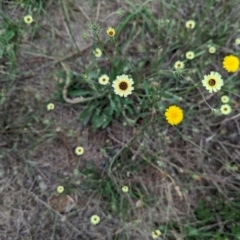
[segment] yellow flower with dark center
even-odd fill
[[[76,155],[80,156],[81,155],[84,153],[84,148],[80,146],[79,146],[75,148],[75,151]]]
[[[170,125],[177,125],[182,122],[184,116],[183,111],[180,107],[173,105],[174,106],[170,106],[167,110],[166,108],[165,115],[165,117],[167,121]]]
[[[97,57],[98,58],[102,56],[102,52],[101,49],[97,48],[93,51],[93,52],[96,58]]]
[[[122,189],[123,192],[126,193],[129,191],[129,190],[128,186],[123,186]]]
[[[194,28],[196,24],[195,21],[192,20],[188,20],[186,23],[186,28],[191,29],[193,29]]]
[[[109,37],[114,37],[115,33],[115,29],[111,27],[110,27],[107,29],[107,33]]]
[[[240,64],[239,58],[233,55],[229,55],[229,56],[224,57],[223,62],[223,68],[227,70],[229,72],[237,72],[239,68]]]
[[[108,84],[109,80],[109,77],[105,74],[103,75],[99,78],[99,83],[103,85],[104,85]]]
[[[64,187],[62,186],[58,186],[57,188],[57,192],[60,194],[64,192]]]
[[[186,58],[190,60],[194,58],[195,57],[195,53],[192,51],[188,51],[186,54]]]
[[[153,239],[157,239],[161,234],[162,233],[158,230],[156,230],[152,232],[152,237]]]
[[[212,72],[208,75],[205,75],[203,80],[202,81],[203,86],[205,86],[205,87],[210,93],[219,91],[223,85],[223,80],[220,74],[216,72]]]
[[[176,70],[180,70],[184,69],[184,62],[180,61],[177,61],[174,65],[174,67]]]
[[[28,24],[31,24],[33,21],[33,19],[31,15],[26,15],[24,18],[24,22]]]
[[[97,215],[92,215],[90,219],[91,224],[96,225],[100,222],[100,217]]]
[[[50,110],[54,110],[55,106],[53,103],[49,103],[47,106],[47,110],[50,111]]]
[[[221,98],[222,103],[228,103],[230,99],[227,95],[223,95]]]
[[[216,51],[216,47],[212,46],[210,46],[208,50],[209,50],[209,53],[214,54]]]
[[[236,46],[237,45],[240,45],[240,38],[237,38],[235,41]]]
[[[134,87],[132,85],[134,84],[133,79],[128,77],[128,76],[124,74],[117,77],[115,81],[113,81],[112,86],[114,89],[115,94],[116,94],[122,97],[126,97],[131,94],[134,89]]]
[[[232,109],[230,105],[228,104],[223,104],[220,108],[220,110],[223,115],[227,115],[231,113],[232,111]]]

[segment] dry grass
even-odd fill
[[[186,94],[182,103],[189,115],[182,126],[175,128],[160,125],[154,108],[148,113],[150,125],[146,126],[143,117],[136,120],[135,124],[124,126],[119,119],[114,120],[107,129],[93,131],[91,125],[85,126],[80,123],[78,118],[83,109],[81,104],[71,105],[61,100],[59,88],[59,72],[63,72],[60,60],[64,60],[74,71],[80,74],[84,73],[82,66],[88,65],[92,57],[92,49],[96,46],[93,40],[84,41],[82,35],[87,29],[87,22],[98,22],[103,25],[99,38],[106,38],[105,29],[109,26],[115,26],[126,19],[113,15],[104,23],[105,17],[122,7],[126,14],[137,9],[139,1],[105,1],[101,2],[89,1],[47,1],[42,11],[36,11],[33,28],[25,26],[23,22],[18,25],[17,51],[15,57],[15,65],[11,65],[12,61],[5,57],[0,60],[0,84],[1,90],[0,125],[0,240],[22,239],[27,240],[104,239],[151,239],[151,231],[162,228],[162,239],[210,239],[210,237],[188,236],[184,230],[186,226],[194,227],[200,221],[197,217],[196,210],[199,205],[199,200],[208,201],[216,196],[228,203],[239,203],[240,177],[238,168],[234,170],[233,166],[240,166],[239,158],[240,154],[239,139],[240,130],[238,97],[232,96],[234,104],[234,114],[229,117],[212,116],[196,89]],[[144,48],[158,49],[159,43],[144,24],[145,19],[140,15],[127,22],[118,43],[122,48],[122,53],[139,63],[145,56]],[[176,22],[181,18],[186,19],[193,9],[203,9],[206,4],[202,1],[194,1],[188,4],[184,2],[179,6],[163,1],[150,1],[147,5],[152,11],[152,16],[158,18],[161,12],[164,19],[168,10]],[[221,0],[216,5],[216,15],[226,14],[228,28],[234,27],[229,22],[239,21],[238,7],[233,0],[221,7]],[[15,21],[22,18],[27,12],[27,8],[22,8],[16,3],[4,1],[0,4],[5,16]],[[161,52],[149,51],[148,60],[143,62],[139,72],[144,75],[152,71],[149,65],[158,68],[157,63],[151,60],[156,59]],[[213,60],[220,60],[224,52],[228,52],[233,37],[225,33],[220,39],[222,43],[221,54]],[[225,233],[227,228],[216,211],[216,222],[201,228],[220,229]],[[177,47],[168,51],[171,56],[161,65],[166,68],[172,65],[180,51]],[[94,227],[90,222],[90,217],[94,214],[100,215],[101,223]],[[76,146],[83,146],[85,151],[81,157],[76,156],[74,150]],[[205,99],[214,106],[218,98],[213,93]],[[215,65],[207,66],[211,60],[205,62],[200,58],[200,65],[205,66],[204,72]],[[55,111],[47,111],[46,107],[49,102],[55,102]],[[60,185],[64,186],[65,190],[63,195],[56,194],[56,188]],[[105,59],[99,62],[102,67],[111,68],[111,64]],[[131,188],[127,195],[120,190],[125,184]],[[214,28],[214,20],[205,15],[205,20]],[[113,46],[109,44],[105,46],[108,52],[114,52]],[[177,36],[169,39],[168,44],[178,42]],[[162,52],[167,48],[167,43],[161,43]],[[232,87],[239,94],[239,83]],[[162,76],[162,82],[167,83],[169,78]],[[237,239],[237,235],[231,234],[229,239]],[[185,76],[178,81],[185,81]],[[196,77],[193,72],[190,77]],[[239,221],[235,223],[239,228]],[[240,49],[235,49],[238,54]]]

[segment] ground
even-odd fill
[[[153,239],[152,231],[161,230],[160,239],[216,239],[240,239],[240,200],[239,167],[240,163],[239,82],[239,72],[229,73],[222,66],[223,57],[230,54],[240,56],[240,47],[234,40],[239,37],[239,1],[152,1],[142,2],[138,0],[112,1],[56,1],[30,0],[4,1],[0,3],[2,13],[0,29],[0,187],[0,239],[5,240],[19,239],[30,240],[62,239],[97,240]],[[122,98],[114,93],[110,83],[105,88],[98,83],[98,77],[102,74],[108,74],[111,80],[124,73],[130,75],[134,81],[134,89],[128,97]],[[201,84],[201,79],[211,71],[220,72],[226,85],[219,93],[209,93]],[[166,121],[164,111],[170,105],[182,106],[184,114],[183,122],[173,127]],[[220,98],[224,94],[230,96],[231,115],[219,114]],[[184,59],[185,68],[181,71],[175,71],[174,62]],[[196,21],[195,29],[186,29],[185,22],[192,19]],[[185,60],[185,53],[190,50],[196,53],[194,60]],[[106,32],[109,27],[114,27],[116,34],[112,39]],[[30,14],[34,20],[31,24],[24,23],[24,16]],[[93,215],[100,216],[100,222],[95,225],[90,221]],[[98,47],[104,54],[97,59],[93,52]],[[79,156],[74,149],[80,145],[85,152]],[[208,46],[215,46],[217,50],[215,54],[208,53]],[[71,81],[64,98],[63,92],[68,80]],[[54,110],[46,109],[49,103],[54,103]],[[57,192],[58,186],[65,187],[62,193]],[[122,191],[123,186],[129,187],[127,192]],[[89,100],[81,102],[82,97]]]

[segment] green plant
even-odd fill
[[[200,200],[196,209],[195,214],[195,219],[188,219],[188,223],[181,225],[175,222],[170,223],[165,226],[160,226],[160,230],[170,237],[172,236],[172,231],[180,232],[184,235],[184,239],[189,240],[206,240],[210,238],[220,240],[227,240],[232,239],[237,240],[240,235],[240,216],[239,212],[240,208],[240,204],[239,200],[232,202],[228,202],[223,199],[219,198],[214,198],[209,202]]]
[[[5,59],[8,64],[13,68],[15,65],[16,58],[16,54],[17,44],[19,40],[19,28],[18,24],[15,23],[5,16],[3,16],[3,20],[2,25],[0,31],[0,59]]]

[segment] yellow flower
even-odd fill
[[[80,156],[81,155],[84,153],[84,148],[80,146],[79,146],[75,148],[75,151],[76,155]]]
[[[156,230],[152,232],[152,237],[153,239],[157,239],[161,234],[162,233],[158,230]]]
[[[173,105],[174,106],[170,106],[167,110],[166,108],[165,115],[166,119],[169,124],[172,125],[177,125],[181,122],[182,122],[184,116],[183,111],[180,107]]]
[[[194,28],[196,24],[195,21],[192,20],[188,20],[186,23],[186,28],[191,29],[193,29]]]
[[[235,40],[235,44],[239,45],[240,43],[240,38],[238,38]]]
[[[102,52],[101,49],[97,48],[93,51],[93,54],[96,55],[94,56],[98,58],[102,56]]]
[[[31,15],[28,15],[24,16],[24,22],[28,24],[31,24],[33,21],[33,19]]]
[[[53,103],[49,103],[47,106],[47,110],[49,111],[54,109],[54,107],[55,107]]]
[[[227,115],[231,113],[232,109],[230,105],[228,104],[223,104],[220,108],[221,113],[225,115]]]
[[[110,27],[107,29],[107,33],[109,37],[114,37],[115,33],[115,29],[111,27]]]
[[[228,103],[230,99],[227,95],[223,95],[221,98],[222,103]]]
[[[209,50],[209,53],[214,54],[216,51],[216,47],[212,46],[210,46],[208,50]]]
[[[184,63],[182,61],[178,61],[174,64],[174,68],[177,70],[182,70],[184,67]]]
[[[134,84],[133,79],[128,77],[127,75],[123,74],[124,75],[117,76],[116,80],[113,81],[112,86],[114,89],[115,94],[116,94],[122,97],[126,97],[131,94],[134,89],[135,88],[131,86]]]
[[[109,77],[105,74],[103,75],[99,78],[99,83],[103,85],[104,85],[108,84],[109,80]]]
[[[212,72],[208,75],[205,75],[203,80],[202,81],[203,86],[205,86],[205,87],[209,92],[210,93],[219,91],[223,85],[223,80],[220,74],[216,72]]]
[[[233,55],[229,55],[229,56],[224,57],[223,62],[223,67],[229,72],[234,72],[238,71],[240,63],[239,58]]]
[[[122,188],[122,192],[127,193],[129,190],[128,186],[123,186]]]
[[[64,192],[64,187],[62,186],[58,186],[57,188],[57,192],[60,194]]]
[[[186,54],[186,58],[190,60],[194,58],[195,57],[195,53],[192,51],[188,51]]]
[[[90,219],[90,220],[93,225],[97,225],[100,221],[100,217],[97,215],[92,215]]]

